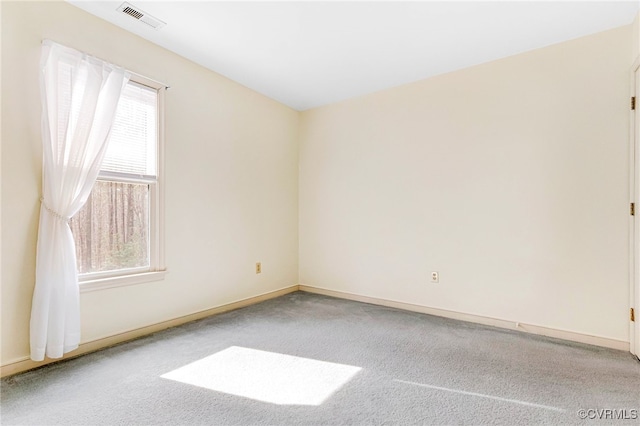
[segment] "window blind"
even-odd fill
[[[157,91],[153,89],[134,82],[129,81],[124,89],[119,102],[114,123],[110,135],[110,140],[102,166],[102,171],[150,177],[156,177],[157,173]]]

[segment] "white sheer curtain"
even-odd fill
[[[43,360],[45,355],[51,358],[59,358],[65,353],[77,348],[80,340],[79,292],[74,241],[68,221],[86,202],[97,177],[107,147],[108,137],[122,90],[130,76],[124,69],[45,39],[42,46],[40,70],[42,107],[43,179],[36,263],[36,280],[32,304],[30,331],[31,358],[36,361]]]

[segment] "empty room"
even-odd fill
[[[6,425],[192,425],[632,424],[640,421],[640,212],[640,105],[640,4],[636,1],[410,1],[406,2],[350,1],[7,1],[1,1],[0,423]]]

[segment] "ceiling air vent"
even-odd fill
[[[166,25],[166,23],[150,15],[138,8],[129,3],[123,2],[116,10],[128,15],[145,24],[157,30],[158,29]]]

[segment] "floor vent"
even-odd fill
[[[157,30],[161,28],[166,25],[166,23],[150,15],[138,8],[129,3],[123,2],[116,10],[120,12],[130,16],[135,19]]]

